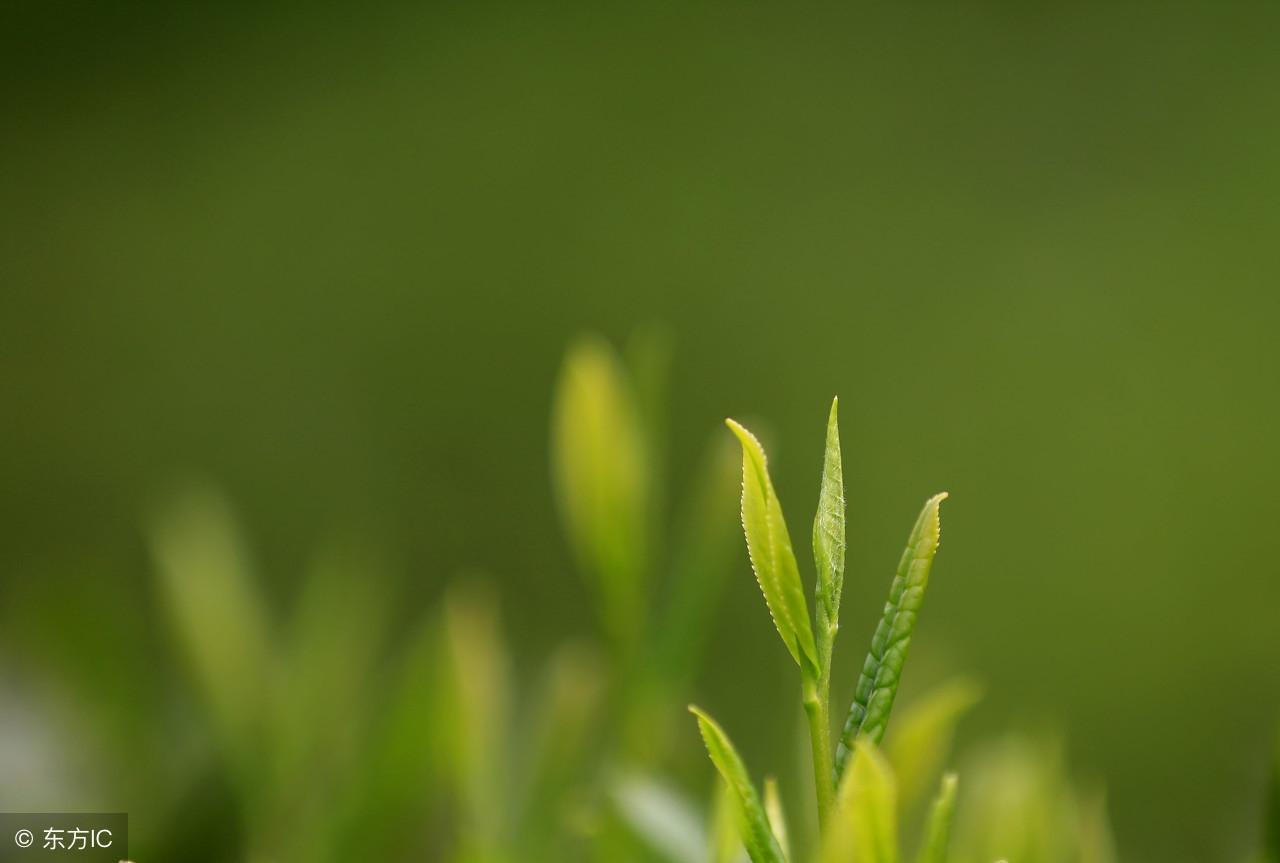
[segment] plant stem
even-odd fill
[[[820,668],[818,680],[805,682],[804,689],[804,707],[808,721],[812,752],[819,825],[824,830],[828,815],[834,803],[835,789],[835,780],[829,707],[829,696],[831,672],[831,659],[835,635],[838,626],[835,622],[820,619],[818,623],[816,643]]]

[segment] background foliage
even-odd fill
[[[273,625],[290,618],[319,548],[377,549],[370,628],[401,644],[463,570],[482,570],[496,588],[519,679],[528,678],[566,637],[594,638],[598,618],[557,523],[548,460],[552,387],[566,342],[585,328],[622,340],[640,324],[660,322],[674,347],[661,478],[690,476],[723,416],[763,417],[780,497],[800,516],[818,476],[822,421],[832,393],[841,395],[849,523],[846,646],[872,627],[909,518],[927,492],[948,488],[947,539],[905,685],[925,685],[958,670],[980,673],[987,695],[961,732],[972,739],[1016,725],[1060,734],[1072,769],[1104,783],[1125,860],[1235,860],[1254,843],[1280,699],[1280,587],[1274,557],[1279,294],[1275,14],[1260,7],[916,8],[896,12],[727,6],[541,10],[454,5],[320,11],[283,6],[191,7],[11,3],[3,12],[0,246],[0,805],[89,807],[126,798],[136,822],[197,809],[216,825],[230,792],[214,785],[172,802],[154,790],[202,756],[193,692],[173,640],[142,526],[192,474],[217,484],[240,513]],[[699,677],[698,701],[735,720],[734,739],[761,776],[797,720],[788,705],[760,698],[790,681],[739,548],[704,667],[754,669]],[[851,691],[861,647],[836,653],[836,690]]]

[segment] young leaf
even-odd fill
[[[873,744],[863,738],[856,742],[857,757],[842,781],[831,824],[823,839],[820,863],[897,863],[899,856],[897,836],[897,807],[895,782],[891,768]]]
[[[767,816],[772,830],[786,859],[791,860],[791,853],[787,823],[776,778],[771,776],[765,778],[764,789],[764,804]]]
[[[855,740],[862,734],[875,744],[882,739],[897,690],[910,642],[927,587],[931,565],[940,540],[939,506],[948,494],[942,493],[929,499],[918,517],[898,566],[882,616],[873,636],[870,650],[865,660],[836,755],[837,776],[842,774],[852,753]]]
[[[902,710],[886,740],[885,752],[898,778],[901,800],[904,811],[910,810],[927,792],[946,756],[958,719],[976,703],[980,696],[979,687],[963,677],[943,684]]]
[[[230,508],[219,495],[204,489],[194,489],[169,503],[150,523],[149,540],[168,614],[206,697],[219,733],[242,768],[253,769],[257,756],[254,737],[264,716],[262,699],[274,671],[275,651],[262,598],[252,576]]]
[[[818,612],[826,627],[833,630],[838,624],[840,603],[844,577],[846,544],[842,465],[837,418],[838,400],[833,399],[828,422],[825,453],[819,503],[813,526],[813,546],[817,572],[817,588]]]
[[[497,607],[490,595],[473,587],[446,596],[443,625],[443,657],[447,671],[446,708],[449,712],[447,753],[451,758],[452,778],[462,809],[459,825],[463,843],[477,858],[492,854],[500,841],[502,812],[508,792],[507,757],[503,745],[509,714],[509,672],[507,656],[499,627]]]
[[[739,833],[753,863],[785,863],[780,846],[771,829],[767,815],[740,757],[720,726],[698,707],[690,706],[690,710],[697,719],[700,732],[712,761],[729,787],[735,806]]]
[[[715,785],[710,816],[708,853],[706,859],[711,863],[737,863],[745,854],[737,825],[736,808],[728,783],[721,778]]]
[[[768,472],[766,454],[757,439],[742,425],[730,419],[725,421],[741,443],[743,459],[741,514],[751,563],[777,630],[805,677],[815,680],[820,672],[816,649],[802,584],[783,513]]]
[[[953,772],[943,776],[939,791],[931,806],[925,830],[925,838],[918,857],[918,863],[945,863],[955,805],[957,786],[957,776]]]
[[[552,468],[558,501],[572,551],[599,595],[605,624],[611,635],[625,643],[634,637],[642,622],[651,488],[648,444],[632,387],[613,351],[601,340],[583,340],[569,351],[558,383],[552,419]]]

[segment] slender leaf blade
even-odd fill
[[[579,565],[598,595],[606,628],[615,639],[629,643],[641,626],[644,610],[644,580],[648,569],[647,548],[652,489],[648,442],[634,389],[614,351],[600,339],[583,339],[568,352],[557,387],[552,418],[552,470],[557,500],[570,545]]]
[[[845,567],[846,535],[842,463],[837,416],[839,399],[833,399],[827,428],[825,453],[818,508],[813,525],[813,545],[817,574],[817,595],[819,612],[829,628],[834,629],[838,622]]]
[[[729,787],[734,802],[740,836],[753,863],[785,863],[781,848],[771,829],[768,817],[741,758],[723,730],[711,717],[697,707],[690,706],[690,710],[697,719],[701,735],[713,763]]]
[[[941,780],[939,791],[931,805],[925,829],[925,838],[917,859],[918,863],[945,863],[954,812],[958,781],[956,773],[947,773]]]
[[[248,769],[257,759],[255,739],[263,721],[263,698],[275,673],[276,651],[265,604],[257,586],[231,509],[220,495],[206,488],[193,488],[173,500],[150,520],[148,538],[167,612],[206,698],[219,732],[242,766]]]
[[[901,710],[892,730],[886,738],[885,751],[898,779],[901,802],[904,810],[910,810],[927,793],[942,765],[951,744],[957,722],[980,698],[980,688],[969,679],[959,678],[941,685]]]
[[[899,863],[896,785],[892,770],[887,761],[874,745],[862,737],[856,743],[857,757],[842,781],[832,819],[821,846],[820,863]]]
[[[764,806],[772,830],[786,859],[791,860],[791,851],[789,838],[790,834],[781,798],[779,787],[775,777],[770,776],[765,778],[764,789]]]
[[[873,635],[871,647],[864,664],[837,751],[836,762],[837,776],[842,774],[852,753],[855,741],[862,734],[875,744],[883,738],[927,586],[932,563],[940,541],[940,504],[948,495],[942,492],[926,502],[914,526],[898,566],[881,619]]]
[[[783,513],[767,469],[767,459],[762,446],[752,433],[730,418],[726,423],[741,442],[743,461],[741,515],[751,563],[776,628],[792,656],[804,674],[815,680],[818,675],[817,654],[803,587]]]

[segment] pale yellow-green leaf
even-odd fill
[[[885,753],[897,775],[901,807],[909,812],[928,792],[950,749],[956,723],[980,698],[980,689],[974,682],[963,678],[947,682],[903,708],[885,740]]]
[[[649,447],[632,385],[614,351],[599,338],[582,338],[567,353],[556,390],[552,420],[552,468],[557,500],[571,548],[598,595],[607,630],[616,638],[629,642],[643,622],[651,485]]]
[[[925,827],[924,839],[917,859],[919,863],[946,863],[952,821],[954,813],[957,789],[957,776],[953,772],[943,776],[938,793],[933,801]]]
[[[710,816],[709,843],[707,851],[707,860],[711,863],[736,863],[745,853],[737,826],[736,803],[727,782],[720,777],[715,785]]]
[[[838,625],[840,601],[842,592],[845,566],[846,536],[842,464],[837,416],[838,400],[833,400],[829,417],[819,502],[813,526],[813,547],[817,572],[817,585],[818,613],[824,624],[833,631]]]
[[[789,831],[777,781],[775,777],[770,776],[765,778],[764,787],[764,804],[769,823],[785,859],[791,860]]]
[[[215,720],[218,732],[242,767],[250,769],[258,747],[257,736],[264,718],[263,701],[274,674],[275,653],[263,600],[254,581],[238,528],[226,503],[217,493],[204,488],[192,488],[158,511],[150,521],[148,535],[166,611]]]
[[[444,607],[444,653],[447,687],[444,709],[448,710],[446,753],[450,756],[452,781],[462,805],[459,832],[480,856],[492,850],[498,839],[509,777],[504,742],[508,717],[509,689],[508,661],[499,628],[497,612],[492,596],[475,585],[448,594]]]
[[[837,799],[821,848],[820,863],[898,863],[899,857],[896,783],[889,763],[874,745],[860,738],[855,745],[855,757],[842,780]]]
[[[722,728],[703,711],[691,705],[690,710],[697,719],[700,732],[712,761],[729,788],[734,806],[740,837],[753,863],[785,863],[780,847],[771,829],[767,815],[742,760]]]
[[[787,648],[805,676],[816,680],[819,675],[819,664],[807,604],[784,516],[768,472],[766,455],[759,442],[745,427],[730,419],[725,421],[740,441],[743,457],[743,477],[741,507],[742,520],[751,562],[775,625]]]

